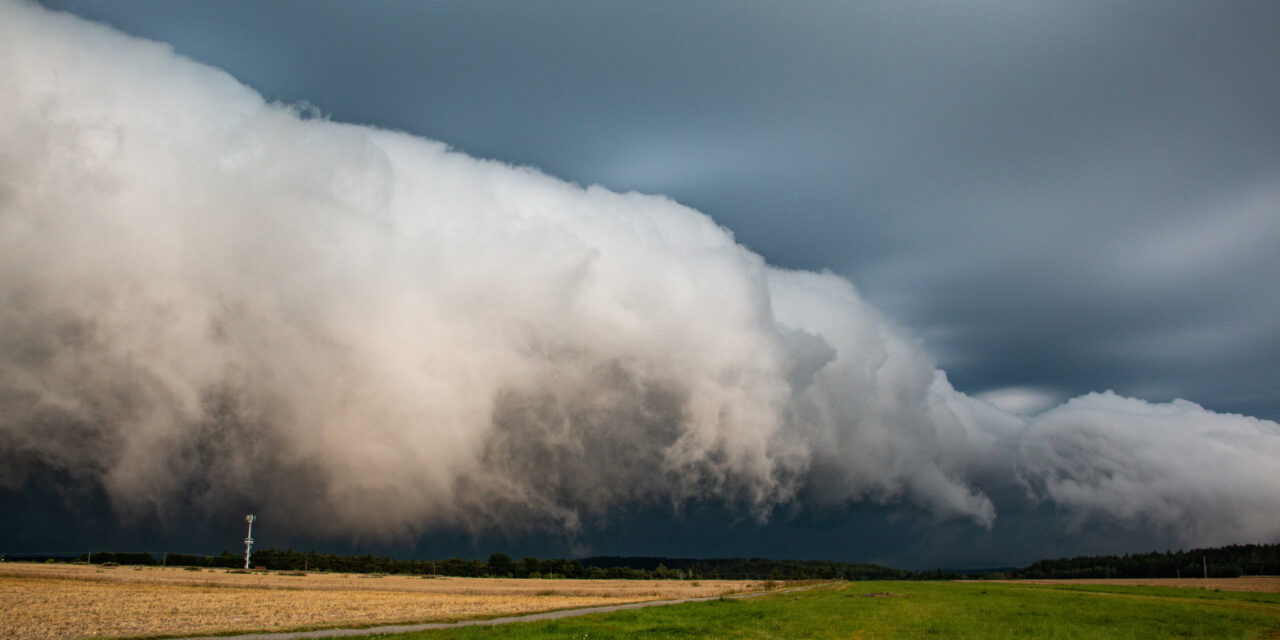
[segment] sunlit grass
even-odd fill
[[[755,598],[722,600],[496,627],[476,627],[396,636],[398,640],[452,638],[520,639],[561,638],[599,639],[620,638],[818,638],[953,638],[1158,639],[1162,638],[1247,639],[1271,638],[1280,633],[1280,606],[1273,594],[1220,593],[1202,590],[1141,587],[1095,588],[979,583],[865,582]]]

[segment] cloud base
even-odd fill
[[[482,532],[576,531],[595,526],[620,504],[725,503],[763,522],[785,509],[904,503],[934,515],[994,527],[1005,494],[1059,507],[1074,527],[1100,521],[1159,531],[1190,545],[1280,539],[1280,424],[1211,412],[1185,400],[1159,405],[1106,393],[1083,396],[1027,417],[955,391],[919,344],[865,302],[851,283],[833,274],[774,269],[707,216],[664,197],[573,185],[530,169],[475,158],[412,135],[327,121],[304,108],[268,103],[226,74],[175,55],[169,48],[25,4],[4,3],[0,31],[4,102],[0,111],[0,266],[0,491],[14,491],[55,471],[62,482],[101,487],[121,517],[160,517],[185,507],[217,512],[248,501],[325,535],[396,540],[439,530]]]

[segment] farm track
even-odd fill
[[[1280,593],[1280,576],[1247,576],[1236,578],[1152,578],[1146,579],[1136,578],[1092,579],[1034,579],[989,581],[1014,584],[1077,585],[1145,586],[1214,589],[1229,591],[1263,592]]]
[[[595,614],[713,600],[720,598],[742,599],[805,590],[834,583],[819,583],[771,591],[761,591],[720,596],[710,596],[670,600],[648,601],[560,610],[497,618],[438,623],[427,623],[358,628],[248,634],[231,636],[190,636],[170,640],[301,640],[313,638],[348,637],[404,633],[429,630],[437,630],[476,626],[493,626],[507,624],[553,620]]]
[[[1216,600],[1192,597],[1180,597],[1165,595],[1148,595],[1132,593],[1125,593],[1090,591],[1074,591],[1080,594],[1103,597],[1128,598],[1138,600],[1168,602],[1175,602],[1232,609],[1246,610],[1272,614],[1280,616],[1280,604],[1257,602],[1248,602],[1236,600]]]
[[[224,571],[39,564],[0,562],[0,626],[7,640],[62,640],[86,637],[164,637],[337,628],[368,628],[378,626],[519,616],[530,613],[635,602],[710,597],[760,588],[760,582],[708,581],[531,580],[325,574],[296,575],[263,573],[235,574]]]
[[[1080,579],[1058,580],[1003,580],[991,582],[1020,585],[1047,586],[1091,586],[1095,587],[1112,586],[1132,587],[1139,586],[1196,589],[1242,593],[1280,593],[1280,576],[1251,576],[1249,577],[1213,579],[1164,578],[1142,579]],[[1088,595],[1168,602],[1172,601],[1231,609],[1245,610],[1280,615],[1280,604],[1264,602],[1253,602],[1237,600],[1216,600],[1189,596],[1153,595],[1107,591],[1078,590],[1072,592]]]

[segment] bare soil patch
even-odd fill
[[[1120,579],[1071,579],[1049,580],[1009,580],[1000,582],[1031,584],[1065,584],[1098,585],[1153,586],[1212,589],[1227,591],[1239,591],[1280,593],[1280,576],[1248,576],[1236,578],[1214,578],[1206,579],[1184,578]]]
[[[741,581],[687,581],[537,580],[394,576],[376,577],[353,574],[284,575],[272,573],[233,574],[221,569],[194,572],[176,568],[28,564],[7,562],[0,564],[0,626],[9,638],[49,640],[98,636],[194,635],[234,631],[275,630],[457,620],[629,602],[711,596],[760,589],[760,583]]]

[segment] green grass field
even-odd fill
[[[757,639],[774,638],[967,638],[1158,639],[1162,638],[1249,639],[1280,640],[1280,594],[1243,593],[1157,587],[1042,586],[1014,584],[923,582],[854,582],[746,599],[717,600],[539,622],[397,635],[396,640],[475,639],[577,639],[581,640],[683,638]]]

